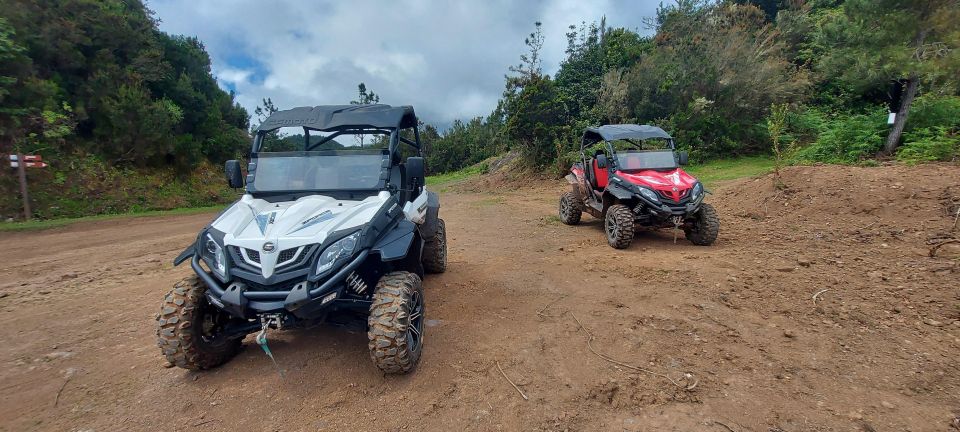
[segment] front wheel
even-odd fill
[[[226,363],[238,353],[242,345],[242,338],[230,337],[225,331],[227,324],[232,318],[226,313],[209,304],[205,296],[206,286],[197,276],[193,275],[182,280],[166,295],[158,318],[157,337],[158,345],[167,361],[181,368],[192,370],[200,370],[209,369]]]
[[[414,369],[419,361],[422,350],[424,319],[424,304],[422,283],[420,277],[413,273],[404,271],[395,271],[382,276],[376,286],[368,320],[368,346],[373,363],[385,373],[394,374],[408,373]]]
[[[625,249],[630,245],[634,237],[634,217],[632,212],[629,207],[621,204],[616,204],[609,207],[607,211],[604,224],[609,246],[619,249]]]
[[[581,221],[582,213],[579,196],[574,191],[568,191],[561,196],[559,203],[559,217],[562,223],[569,225],[576,225]]]
[[[697,213],[694,214],[693,225],[691,228],[685,231],[686,238],[696,245],[703,246],[707,246],[713,244],[718,237],[720,224],[718,214],[712,205],[703,203]]]

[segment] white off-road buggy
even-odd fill
[[[446,238],[437,195],[426,190],[417,119],[412,106],[350,105],[297,108],[272,114],[257,128],[245,182],[238,161],[227,161],[226,171],[230,187],[247,189],[245,194],[199,233],[197,240],[174,260],[175,266],[189,260],[195,274],[177,283],[164,300],[158,320],[158,344],[167,360],[178,367],[196,370],[212,368],[225,363],[237,353],[246,334],[259,332],[256,340],[272,358],[265,336],[269,329],[312,326],[326,321],[366,323],[371,359],[386,373],[407,373],[416,367],[422,353],[424,322],[423,274],[446,271]],[[302,128],[302,135],[278,135],[279,129]]]

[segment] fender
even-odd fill
[[[401,220],[373,245],[372,251],[379,254],[382,261],[391,261],[401,259],[406,257],[415,236],[416,225],[408,220]]]
[[[607,192],[614,197],[620,200],[628,200],[633,198],[635,194],[632,190],[627,189],[621,185],[616,181],[612,181],[610,185],[609,184],[607,188]]]
[[[428,191],[426,215],[424,222],[420,226],[420,230],[421,234],[424,239],[430,239],[435,236],[439,225],[439,215],[440,203],[438,194]]]
[[[179,265],[196,254],[195,244],[192,244],[183,251],[173,260],[173,264],[175,267]]]

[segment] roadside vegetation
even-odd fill
[[[653,36],[643,36],[629,29],[608,27],[605,22],[572,24],[567,35],[567,55],[554,76],[544,75],[539,53],[544,43],[542,24],[536,22],[519,65],[509,68],[502,99],[491,115],[456,124],[432,143],[427,164],[437,173],[456,170],[506,150],[519,150],[526,165],[563,172],[576,156],[580,134],[586,126],[615,123],[646,123],[658,125],[671,133],[695,161],[777,153],[782,163],[868,163],[879,156],[912,163],[924,161],[956,161],[960,156],[960,50],[960,32],[954,24],[960,16],[960,6],[955,0],[741,0],[729,1],[679,0],[662,4],[654,18],[636,25],[653,29]],[[902,111],[893,127],[886,124],[894,79],[902,84]],[[772,144],[769,127],[772,107],[780,107],[776,124],[777,146]]]
[[[567,23],[534,23],[517,65],[508,68],[501,99],[489,115],[456,122],[444,131],[426,123],[420,128],[430,174],[446,181],[496,155],[513,152],[525,168],[560,175],[576,159],[580,135],[586,126],[615,123],[653,123],[670,132],[695,164],[747,156],[763,160],[775,153],[778,164],[834,163],[871,165],[881,158],[911,163],[960,160],[960,29],[960,5],[954,0],[678,0],[662,4],[653,17],[625,28],[611,28],[605,21],[573,23],[568,27],[566,55],[553,77],[542,71],[543,28]],[[219,166],[225,159],[243,158],[249,145],[251,115],[212,77],[210,59],[199,39],[161,33],[155,18],[141,0],[65,1],[8,0],[0,18],[0,155],[19,152],[41,155],[50,168],[30,171],[31,201],[37,218],[46,219],[220,204],[234,197],[224,185]],[[0,179],[0,220],[21,218],[15,171],[3,168]],[[887,125],[890,97],[897,93],[902,103],[895,125]],[[378,102],[380,97],[360,83],[357,103]],[[254,113],[260,120],[277,108],[267,97]]]

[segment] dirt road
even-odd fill
[[[280,334],[271,347],[288,374],[282,379],[249,337],[244,352],[228,365],[203,374],[165,367],[154,341],[154,318],[161,298],[189,268],[172,268],[171,261],[212,215],[134,219],[80,224],[44,232],[0,234],[0,389],[0,431],[248,430],[253,431],[384,430],[822,431],[875,430],[945,431],[960,413],[960,251],[947,244],[930,258],[929,245],[953,237],[951,206],[960,200],[960,173],[955,165],[918,168],[793,168],[786,174],[787,192],[773,191],[769,179],[733,181],[719,186],[711,198],[722,216],[721,239],[714,247],[696,247],[668,232],[641,232],[629,250],[615,251],[606,245],[599,222],[587,216],[577,228],[561,225],[555,215],[560,183],[493,192],[449,191],[441,196],[451,249],[448,273],[425,279],[428,325],[421,367],[409,376],[383,377],[368,360],[365,333],[334,327]],[[496,364],[530,398],[525,401],[500,373]]]

